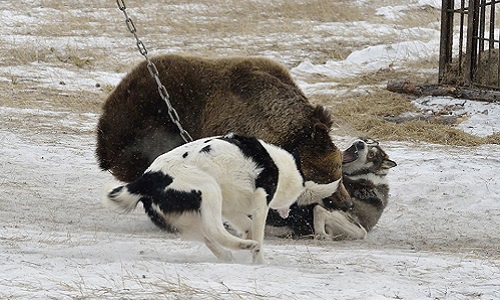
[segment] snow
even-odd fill
[[[377,15],[384,16],[386,19],[391,20],[404,17],[406,15],[405,12],[411,9],[425,8],[426,6],[441,9],[441,0],[422,0],[420,1],[409,1],[404,5],[382,6],[376,10]]]
[[[297,241],[270,239],[265,244],[266,265],[252,265],[249,253],[236,252],[237,263],[229,264],[218,262],[202,244],[183,240],[155,229],[139,209],[131,215],[116,215],[102,207],[98,201],[102,183],[110,180],[109,176],[98,171],[92,154],[93,136],[79,136],[37,135],[29,138],[2,130],[2,169],[6,170],[0,177],[4,193],[13,196],[2,200],[0,215],[2,226],[0,254],[4,272],[0,276],[1,295],[23,298],[73,298],[82,296],[100,298],[140,298],[154,299],[157,293],[168,292],[173,298],[188,294],[190,298],[216,297],[234,299],[240,296],[254,298],[383,299],[415,299],[452,297],[459,299],[493,299],[500,296],[498,286],[500,275],[498,256],[493,253],[476,253],[489,249],[495,251],[500,240],[495,225],[500,217],[500,181],[494,175],[499,166],[500,146],[488,145],[474,149],[424,145],[416,147],[406,143],[391,143],[384,146],[398,165],[391,174],[391,204],[376,228],[364,241],[343,242]]]
[[[408,39],[401,42],[371,46],[358,50],[354,51],[343,60],[330,60],[323,64],[314,64],[307,60],[302,62],[296,67],[291,70],[292,74],[300,80],[303,76],[312,74],[325,76],[331,78],[346,78],[358,76],[383,69],[394,68],[401,68],[403,64],[428,58],[439,55],[439,31],[437,30],[412,28],[408,30],[399,30],[383,26],[377,29],[380,34],[396,34],[403,39]],[[324,90],[324,83],[315,83],[302,86],[307,93],[313,93]],[[352,34],[361,30],[366,33],[365,29],[369,24],[362,23],[362,27],[356,26],[356,30],[352,30]],[[332,32],[340,31],[345,33],[337,25],[333,26]],[[371,26],[369,30],[374,30],[374,26]]]
[[[459,116],[468,118],[456,126],[458,128],[473,135],[482,136],[487,136],[497,132],[500,127],[500,107],[498,104],[492,103],[473,101],[468,101],[461,99],[455,99],[447,97],[422,97],[415,100],[414,103],[416,107],[430,114],[434,112],[444,111],[449,112],[449,115]]]
[[[97,84],[98,86],[105,85],[116,86],[125,74],[113,72],[80,70],[70,70],[59,67],[54,67],[44,63],[35,62],[22,68],[0,67],[0,72],[8,74],[10,77],[21,78],[25,78],[30,77],[38,82],[40,86],[47,88],[52,88],[62,90],[64,91],[95,90]],[[0,77],[0,81],[4,81],[8,82],[12,79],[5,77]]]
[[[435,53],[438,49],[439,44],[434,41],[427,43],[419,41],[410,41],[393,44],[372,46],[352,53],[343,61],[329,61],[322,65],[314,65],[307,61],[302,63],[291,71],[295,74],[305,72],[333,77],[347,77],[358,76],[364,73],[376,71],[380,69],[387,68],[398,61],[418,60],[425,57],[429,57],[428,53]]]
[[[111,175],[99,170],[94,156],[95,142],[94,129],[99,115],[55,110],[40,107],[18,108],[6,106],[0,98],[0,255],[0,299],[7,299],[278,299],[500,299],[500,179],[497,175],[500,165],[500,146],[454,147],[422,143],[382,141],[383,148],[398,165],[390,173],[391,194],[390,202],[379,223],[365,240],[336,242],[307,240],[287,240],[268,237],[264,246],[266,264],[253,266],[249,252],[235,251],[236,263],[221,263],[201,243],[184,240],[156,229],[139,208],[130,215],[119,215],[102,206],[100,200],[103,186],[113,180]],[[319,74],[333,78],[347,78],[386,67],[403,67],[415,56],[422,58],[438,55],[439,34],[435,28],[412,28],[411,34],[401,33],[399,41],[363,47],[342,60],[331,60],[319,65],[303,59],[291,72],[307,93],[340,91],[334,82],[308,82],[309,74]],[[75,90],[94,92],[96,83],[114,85],[125,75],[112,70],[64,68],[40,62],[14,66],[0,66],[0,82],[11,80],[10,76],[17,76],[32,83],[34,87],[56,89],[62,93]],[[423,97],[414,101],[416,106],[431,113],[453,106],[451,113],[469,118],[457,127],[482,137],[500,130],[500,110],[498,104],[479,103],[460,99]],[[36,18],[52,11],[40,8],[31,15],[18,15],[15,7],[9,7],[0,12],[1,31],[38,22]],[[376,10],[390,22],[393,18],[404,18],[406,4],[413,7],[440,7],[440,1],[395,1]],[[347,24],[324,24],[316,30],[329,30],[370,25],[354,22]],[[387,35],[392,26],[376,24],[367,35]],[[339,146],[345,149],[352,137],[334,136]],[[195,3],[179,7],[194,12],[201,8]],[[18,41],[40,44],[40,40],[19,37]],[[339,38],[349,38],[345,30],[339,32]],[[96,37],[97,44],[102,45],[106,40]],[[63,41],[58,37],[46,44]],[[371,1],[357,1],[361,6]],[[19,124],[35,124],[29,128]],[[109,43],[128,43],[114,40]]]

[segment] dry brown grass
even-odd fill
[[[324,0],[306,1],[241,1],[237,0],[229,1],[215,1],[203,0],[196,3],[207,8],[191,9],[185,8],[182,16],[171,16],[167,18],[162,15],[152,15],[151,19],[141,20],[142,26],[171,26],[174,34],[188,34],[197,35],[201,32],[220,36],[249,34],[256,35],[267,34],[271,32],[299,32],[304,30],[304,20],[318,24],[324,22],[357,21],[363,17],[363,13],[358,6],[354,5],[351,1],[328,1]],[[169,1],[173,5],[186,5],[185,1]],[[165,10],[168,14],[168,6]],[[199,18],[201,13],[203,17]]]
[[[395,21],[395,24],[406,27],[420,27],[424,24],[434,23],[433,27],[437,29],[440,25],[441,13],[439,9],[436,9],[429,6],[419,8],[414,8],[407,11],[404,18],[400,18]]]
[[[400,115],[406,112],[412,112],[416,110],[411,103],[411,99],[405,96],[387,91],[382,89],[379,89],[368,95],[355,97],[348,97],[340,101],[333,101],[334,105],[332,110],[333,116],[340,133],[362,136],[368,136],[379,139],[403,141],[424,142],[456,146],[477,146],[483,144],[500,144],[500,132],[485,138],[472,135],[456,129],[449,125],[437,124],[424,121],[410,121],[398,124],[384,120],[383,117]],[[318,102],[328,103],[332,103],[332,99],[317,99]]]
[[[166,51],[211,56],[244,55],[268,55],[273,53],[290,68],[305,59],[320,64],[332,59],[343,60],[354,50],[366,47],[371,41],[356,39],[337,39],[325,44],[322,39],[335,37],[335,33],[314,31],[316,26],[330,22],[351,22],[364,21],[376,24],[388,22],[369,4],[361,6],[350,1],[304,0],[279,1],[201,0],[194,3],[178,0],[164,2],[158,10],[158,3],[147,1],[126,1],[128,13],[132,17],[140,35],[150,52],[161,53]],[[37,24],[26,26],[21,24],[13,29],[13,35],[30,37],[30,43],[16,36],[0,46],[1,66],[17,67],[34,63],[41,63],[77,71],[96,70],[126,72],[132,68],[131,61],[137,62],[142,59],[137,52],[133,38],[126,28],[123,15],[118,9],[114,1],[104,2],[95,0],[66,2],[51,0],[43,0],[41,4],[47,13]],[[394,71],[391,67],[353,78],[334,80],[340,90],[353,91],[344,96],[312,96],[311,101],[333,106],[335,121],[345,135],[369,135],[384,139],[423,141],[454,145],[475,145],[485,143],[499,143],[500,133],[483,139],[471,136],[449,126],[430,124],[421,121],[396,124],[385,121],[381,117],[395,115],[414,110],[408,97],[387,92],[383,88],[389,80],[402,79],[423,83],[436,81],[438,74],[421,70],[437,68],[437,60],[408,63],[405,70]],[[99,113],[101,104],[114,87],[104,86],[94,91],[68,92],[35,85],[37,80],[6,74],[8,81],[0,81],[0,91],[3,95],[2,105],[24,108],[32,107],[67,111]],[[436,29],[439,24],[439,10],[427,8],[413,10],[403,18],[393,20],[395,28],[401,29],[425,26]],[[391,43],[397,41],[398,36],[376,36],[374,43]],[[312,76],[310,82],[332,81],[332,79]],[[356,91],[361,85],[370,92],[360,97]],[[37,17],[38,10],[23,10],[27,16]],[[109,42],[92,43],[94,37]]]
[[[47,88],[34,88],[28,83],[18,83],[14,85],[1,82],[0,89],[3,93],[2,105],[24,109],[27,108],[33,108],[45,110],[66,111],[81,113],[89,112],[94,113],[100,113],[102,102],[104,97],[95,93],[90,93],[82,91],[67,91],[63,93],[59,90]],[[103,87],[108,94],[110,90],[106,87]]]
[[[275,1],[278,3],[277,8],[281,13],[284,16],[289,19],[302,20],[306,19],[309,20],[321,22],[348,22],[359,21],[363,19],[367,9],[362,9],[351,1],[335,1],[315,0],[313,1]]]

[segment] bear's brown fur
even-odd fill
[[[280,146],[289,151],[299,150],[303,172],[306,179],[321,183],[331,182],[341,178],[342,155],[329,136],[332,121],[328,112],[323,106],[313,106],[292,79],[285,67],[269,59],[252,57],[210,59],[175,55],[164,55],[152,59],[158,70],[160,79],[170,96],[170,102],[179,115],[182,126],[195,139],[234,132],[245,135],[250,135]],[[110,171],[118,180],[130,182],[139,177],[157,156],[183,143],[176,126],[171,122],[166,105],[159,95],[157,84],[151,77],[147,68],[147,63],[143,62],[129,73],[106,100],[97,128],[97,148],[96,153],[101,169]],[[347,192],[341,187],[342,196],[348,197]]]

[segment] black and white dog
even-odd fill
[[[343,153],[343,183],[350,195],[353,206],[351,210],[341,210],[329,199],[325,199],[322,204],[312,204],[303,206],[298,203],[293,204],[288,219],[279,218],[276,211],[271,210],[266,223],[272,227],[286,227],[280,234],[291,234],[296,237],[313,235],[321,239],[362,239],[377,223],[388,202],[389,190],[387,176],[389,169],[398,165],[390,159],[376,141],[366,138],[357,140],[347,149]]]
[[[142,202],[145,209],[152,221],[161,227],[172,226],[185,237],[202,240],[215,256],[223,260],[232,260],[232,253],[224,248],[251,250],[253,263],[263,263],[262,247],[264,236],[265,221],[270,207],[276,209],[283,218],[287,217],[290,205],[298,199],[303,203],[307,203],[318,197],[327,197],[335,192],[339,184],[340,180],[327,184],[319,184],[304,181],[300,171],[299,160],[285,150],[252,137],[231,134],[227,135],[202,139],[180,146],[156,158],[144,174],[135,181],[112,189],[106,195],[105,202],[118,207],[123,211],[128,212],[134,209],[138,202]],[[242,238],[230,234],[224,227],[223,222],[228,223],[241,234]]]

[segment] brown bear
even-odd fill
[[[235,132],[244,135],[254,136],[269,143],[275,144],[291,152],[298,151],[305,180],[312,180],[318,183],[329,183],[341,178],[342,154],[332,141],[329,134],[332,124],[330,114],[323,106],[311,104],[292,79],[287,69],[282,65],[269,59],[256,57],[240,57],[212,59],[177,55],[162,55],[151,59],[158,71],[160,80],[168,92],[171,105],[176,110],[183,128],[195,139]],[[142,174],[156,157],[184,143],[175,124],[170,119],[166,103],[160,97],[157,84],[150,75],[146,60],[133,69],[120,83],[107,99],[97,126],[97,144],[96,155],[101,169],[110,171],[113,176],[124,182],[132,182]],[[337,190],[343,200],[349,196],[341,184]]]

